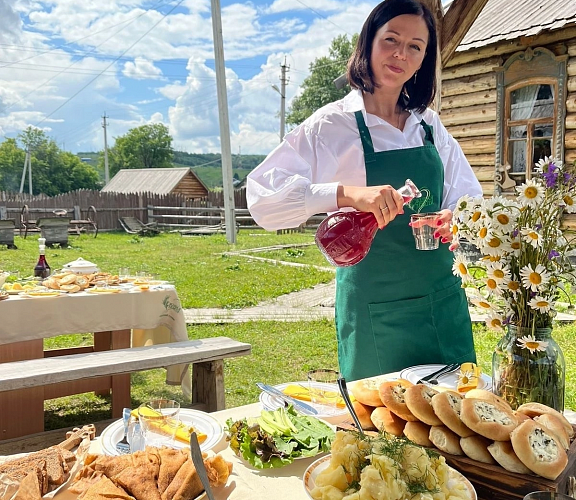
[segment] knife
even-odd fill
[[[444,366],[438,370],[423,377],[416,382],[416,384],[418,384],[423,383],[455,370],[458,366],[461,366],[457,363],[453,363],[455,364],[450,364]]]
[[[215,498],[210,485],[207,473],[205,468],[201,450],[198,442],[196,432],[192,432],[190,436],[190,443],[191,457],[196,470],[204,488],[206,494],[209,500],[215,500]]]
[[[255,384],[264,392],[287,403],[292,405],[296,411],[306,415],[317,415],[318,411],[314,407],[296,399],[288,396],[278,389],[272,386],[259,382]]]

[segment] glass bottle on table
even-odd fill
[[[339,267],[351,266],[357,264],[367,255],[378,228],[378,223],[373,213],[356,211],[338,211],[325,218],[318,227],[315,238],[316,243],[328,261],[333,265]],[[411,180],[407,179],[404,186],[397,190],[404,200],[404,206],[415,198],[421,197],[421,193]]]
[[[39,258],[37,263],[34,269],[34,276],[41,278],[47,278],[50,274],[51,270],[49,265],[46,260],[45,253],[45,238],[38,238],[39,246]]]

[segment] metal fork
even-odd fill
[[[131,408],[124,408],[123,413],[124,435],[121,441],[116,444],[116,450],[121,454],[127,454],[131,452],[131,448],[127,438],[128,434],[128,430],[131,413]]]
[[[459,369],[460,368],[460,364],[459,363],[455,363],[445,367],[445,369],[435,375],[433,378],[426,380],[425,376],[423,382],[429,384],[433,385],[437,385],[440,381],[438,379],[442,376],[455,371]]]

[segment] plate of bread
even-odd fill
[[[186,425],[190,431],[194,429],[198,435],[202,434],[206,436],[204,440],[200,442],[200,447],[202,451],[207,451],[212,449],[224,438],[224,433],[222,425],[212,416],[204,412],[187,408],[182,408],[179,413],[180,423]],[[103,453],[107,455],[120,455],[115,445],[123,438],[124,432],[124,426],[121,418],[104,429],[101,435],[101,444]],[[165,444],[178,450],[189,446],[189,432],[183,439],[176,439],[171,443]]]

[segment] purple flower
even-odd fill
[[[544,179],[547,187],[550,188],[555,187],[557,183],[558,179],[558,170],[556,166],[552,165],[551,164],[545,173],[543,170],[542,176]]]
[[[549,260],[551,260],[560,256],[559,252],[553,249],[549,252],[548,256]]]

